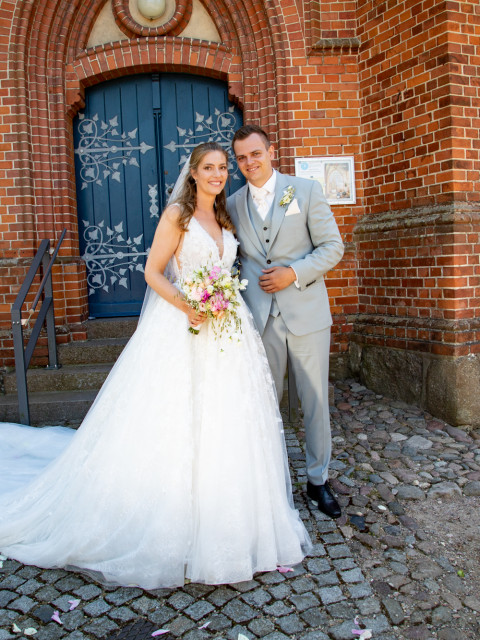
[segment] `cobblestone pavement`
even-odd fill
[[[411,639],[474,640],[480,638],[480,602],[477,584],[470,574],[451,563],[448,546],[436,545],[427,530],[408,514],[409,505],[452,500],[452,509],[476,508],[478,515],[480,488],[480,434],[469,435],[427,415],[421,410],[379,396],[353,381],[336,384],[335,407],[331,408],[333,447],[331,481],[345,512],[336,523],[322,515],[304,496],[305,480],[302,425],[285,425],[296,504],[315,544],[311,555],[291,573],[272,572],[258,575],[249,582],[217,587],[190,584],[181,589],[146,591],[136,588],[104,588],[79,575],[60,570],[42,570],[6,559],[0,572],[0,640],[27,637],[21,632],[33,627],[37,640],[121,638],[150,638],[153,631],[163,629],[170,631],[161,638],[195,640],[218,638],[237,640],[240,633],[250,639],[281,640],[353,640],[356,615],[362,628],[370,629],[373,640]],[[62,624],[50,620],[54,610],[59,613]],[[74,610],[69,611],[72,599],[80,601]]]

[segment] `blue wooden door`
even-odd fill
[[[210,140],[219,141],[228,151],[234,131],[241,125],[241,112],[229,102],[225,84],[220,81],[188,75],[160,74],[142,74],[104,83],[86,91],[86,108],[74,120],[75,160],[81,255],[86,264],[90,315],[94,317],[137,315],[140,311],[145,289],[144,268],[157,223],[172,188],[186,159],[197,144]],[[228,192],[235,191],[243,182],[232,155],[229,169],[232,177]]]

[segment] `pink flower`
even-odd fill
[[[190,298],[194,301],[198,302],[202,299],[203,291],[202,289],[198,287],[199,288],[193,288],[190,294]]]
[[[221,272],[221,268],[218,266],[216,266],[211,269],[210,274],[209,276],[211,280],[214,280],[218,278]]]
[[[217,312],[225,310],[228,306],[229,304],[228,300],[226,300],[221,292],[217,292],[214,297],[211,304],[213,312]]]

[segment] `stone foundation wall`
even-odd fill
[[[457,357],[415,352],[385,347],[380,347],[352,342],[349,349],[349,364],[351,374],[359,378],[364,385],[373,390],[386,396],[423,407],[432,414],[455,426],[466,428],[480,428],[480,353]],[[338,369],[334,365],[333,372]]]

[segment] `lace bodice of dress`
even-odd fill
[[[182,247],[178,262],[174,257],[172,260],[172,264],[174,275],[176,279],[187,277],[197,268],[215,263],[219,263],[223,268],[231,269],[235,260],[238,242],[230,231],[223,229],[223,255],[220,257],[220,250],[212,236],[211,236],[193,216],[188,226],[188,230],[184,235]]]

